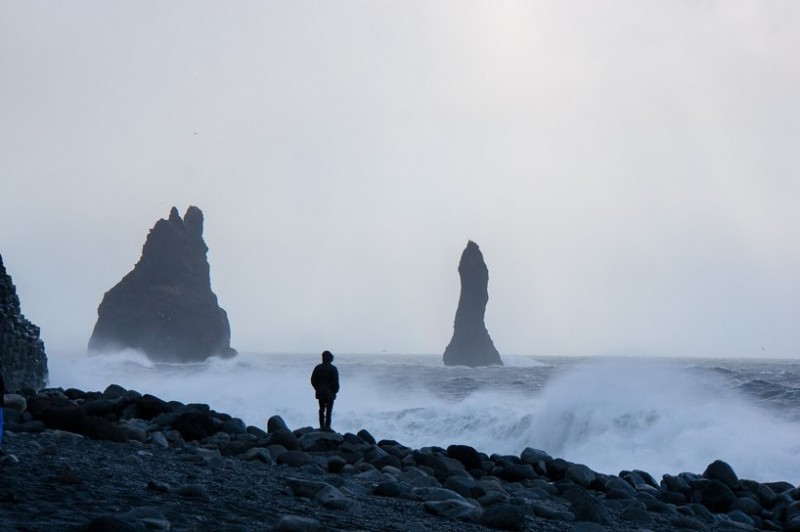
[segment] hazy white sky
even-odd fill
[[[559,355],[627,352],[706,356],[800,356],[800,32],[800,2],[716,1],[389,2],[0,1],[0,252],[20,294],[25,315],[41,327],[49,355],[86,348],[101,297],[137,262],[148,229],[174,205],[183,213],[191,203],[203,209],[213,288],[231,321],[232,345],[242,351],[441,353],[450,339],[459,290],[457,263],[468,238],[481,245],[490,273],[487,327],[501,354]]]

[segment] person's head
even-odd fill
[[[326,350],[322,352],[322,359],[323,363],[330,363],[332,362],[334,358],[333,354],[330,351]]]

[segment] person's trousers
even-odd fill
[[[333,399],[319,399],[319,425],[321,429],[331,429],[331,421],[332,409],[334,401]]]

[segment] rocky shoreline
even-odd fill
[[[344,530],[448,531],[509,530],[574,531],[784,530],[800,532],[800,489],[786,481],[761,483],[739,478],[727,464],[716,460],[701,474],[664,475],[660,482],[644,471],[623,471],[616,475],[606,475],[528,447],[518,456],[488,455],[464,445],[411,449],[395,441],[375,439],[367,430],[343,434],[306,427],[290,430],[279,416],[270,417],[265,431],[201,404],[187,405],[111,385],[103,392],[55,389],[7,395],[4,453],[0,458],[0,531],[74,530],[78,531],[177,530],[226,531],[268,530],[285,531]]]

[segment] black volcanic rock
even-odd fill
[[[230,327],[226,312],[218,304],[216,295],[211,291],[209,267],[206,255],[208,249],[202,237],[203,215],[199,208],[190,206],[182,220],[176,208],[172,208],[168,220],[160,219],[151,230],[142,249],[142,256],[131,272],[106,293],[98,309],[98,319],[89,342],[89,352],[108,352],[131,348],[143,351],[152,361],[189,362],[202,361],[211,356],[231,356],[237,353],[230,346]]]
[[[11,278],[7,273],[0,255],[0,369],[4,378],[6,390],[10,392],[30,388],[38,391],[45,387],[48,377],[47,359],[43,342],[40,338],[40,329],[27,320],[21,312],[20,302]]]
[[[485,310],[488,299],[488,270],[478,245],[470,240],[461,256],[458,270],[461,280],[461,292],[454,324],[454,334],[444,353],[444,364],[449,366],[458,365],[474,367],[492,365],[502,365],[502,361],[487,331],[484,320]]]

